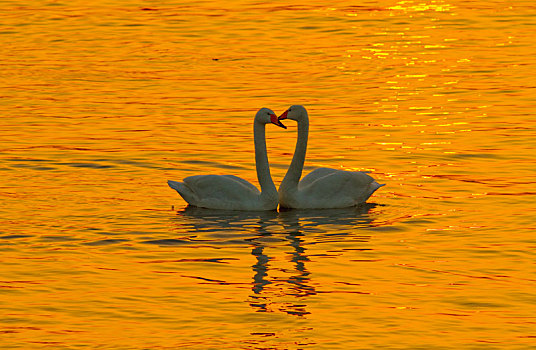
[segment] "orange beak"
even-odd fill
[[[278,119],[279,121],[285,119],[287,119],[288,111],[287,109],[282,115],[278,117]]]
[[[271,114],[270,116],[271,118],[271,122],[276,125],[285,129],[288,128],[284,125],[283,125],[275,114]]]

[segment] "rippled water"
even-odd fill
[[[533,349],[536,319],[535,237],[535,58],[534,31],[536,8],[532,1],[403,1],[306,3],[229,1],[228,2],[126,1],[6,1],[2,2],[0,102],[0,218],[0,328],[2,348],[41,349]],[[386,184],[363,207],[340,210],[290,211],[259,213],[227,212],[190,208],[165,182],[196,174],[234,174],[256,184],[251,126],[256,109],[266,106],[281,114],[290,104],[304,104],[309,110],[311,125],[306,171],[322,166],[352,170],[369,170],[378,181]],[[288,130],[267,126],[269,157],[276,186],[282,180],[293,151],[297,127],[289,120]]]

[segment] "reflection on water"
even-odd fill
[[[196,236],[189,239],[193,242],[202,242],[206,244],[215,244],[213,240],[219,240],[221,245],[226,238],[237,244],[236,232],[247,231],[247,237],[243,237],[241,243],[251,247],[251,253],[255,258],[255,262],[252,266],[253,278],[251,289],[253,293],[250,297],[250,305],[260,312],[276,311],[271,300],[274,294],[292,296],[292,301],[279,306],[278,310],[292,315],[303,316],[309,314],[307,310],[307,297],[318,293],[310,281],[310,273],[305,265],[309,261],[306,245],[303,239],[306,235],[318,235],[313,243],[321,242],[330,239],[339,240],[350,234],[356,237],[360,228],[375,226],[368,213],[378,204],[366,203],[356,207],[337,209],[316,209],[272,211],[258,211],[254,212],[215,210],[188,206],[178,213],[180,223],[188,225],[187,231]],[[294,265],[292,269],[284,269],[285,277],[270,277],[270,269],[280,270],[273,262],[266,248],[270,246],[274,241],[291,248],[288,253],[290,262]],[[221,232],[231,232],[231,236],[222,237]],[[367,236],[359,236],[366,241]],[[271,284],[275,288],[267,289]],[[160,241],[155,243],[169,243]]]
[[[325,225],[338,225],[340,229],[352,227],[361,227],[372,226],[373,219],[368,215],[371,210],[379,206],[377,203],[365,203],[358,206],[338,209],[283,209],[279,211],[246,211],[218,210],[202,208],[193,206],[187,206],[183,209],[177,212],[178,215],[187,219],[187,223],[191,225],[191,232],[215,232],[223,230],[229,230],[233,231],[246,225],[258,224],[264,233],[266,228],[276,224],[281,225],[281,228],[285,230],[300,231],[304,233],[325,232],[329,228]]]

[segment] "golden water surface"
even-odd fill
[[[388,0],[360,2],[340,1],[159,1],[101,0],[92,1],[1,1],[0,44],[0,347],[4,349],[534,349],[536,340],[535,137],[535,1]],[[385,186],[375,193],[367,206],[342,210],[294,211],[257,213],[224,212],[190,208],[165,182],[197,174],[234,174],[256,184],[251,124],[256,111],[265,105],[280,114],[291,104],[303,104],[309,111],[311,123],[306,172],[320,166],[369,172]],[[295,144],[296,124],[287,120],[288,130],[267,125],[267,140],[273,178],[277,186],[286,172]]]

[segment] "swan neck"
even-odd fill
[[[304,111],[305,115],[298,120],[297,140],[294,155],[288,170],[282,182],[281,186],[287,189],[293,188],[297,186],[301,177],[304,165],[306,154],[308,138],[309,123],[307,113]]]
[[[254,134],[255,156],[257,176],[258,181],[261,188],[261,194],[269,194],[278,193],[271,177],[267,152],[265,136],[265,125],[256,121],[254,123]]]

